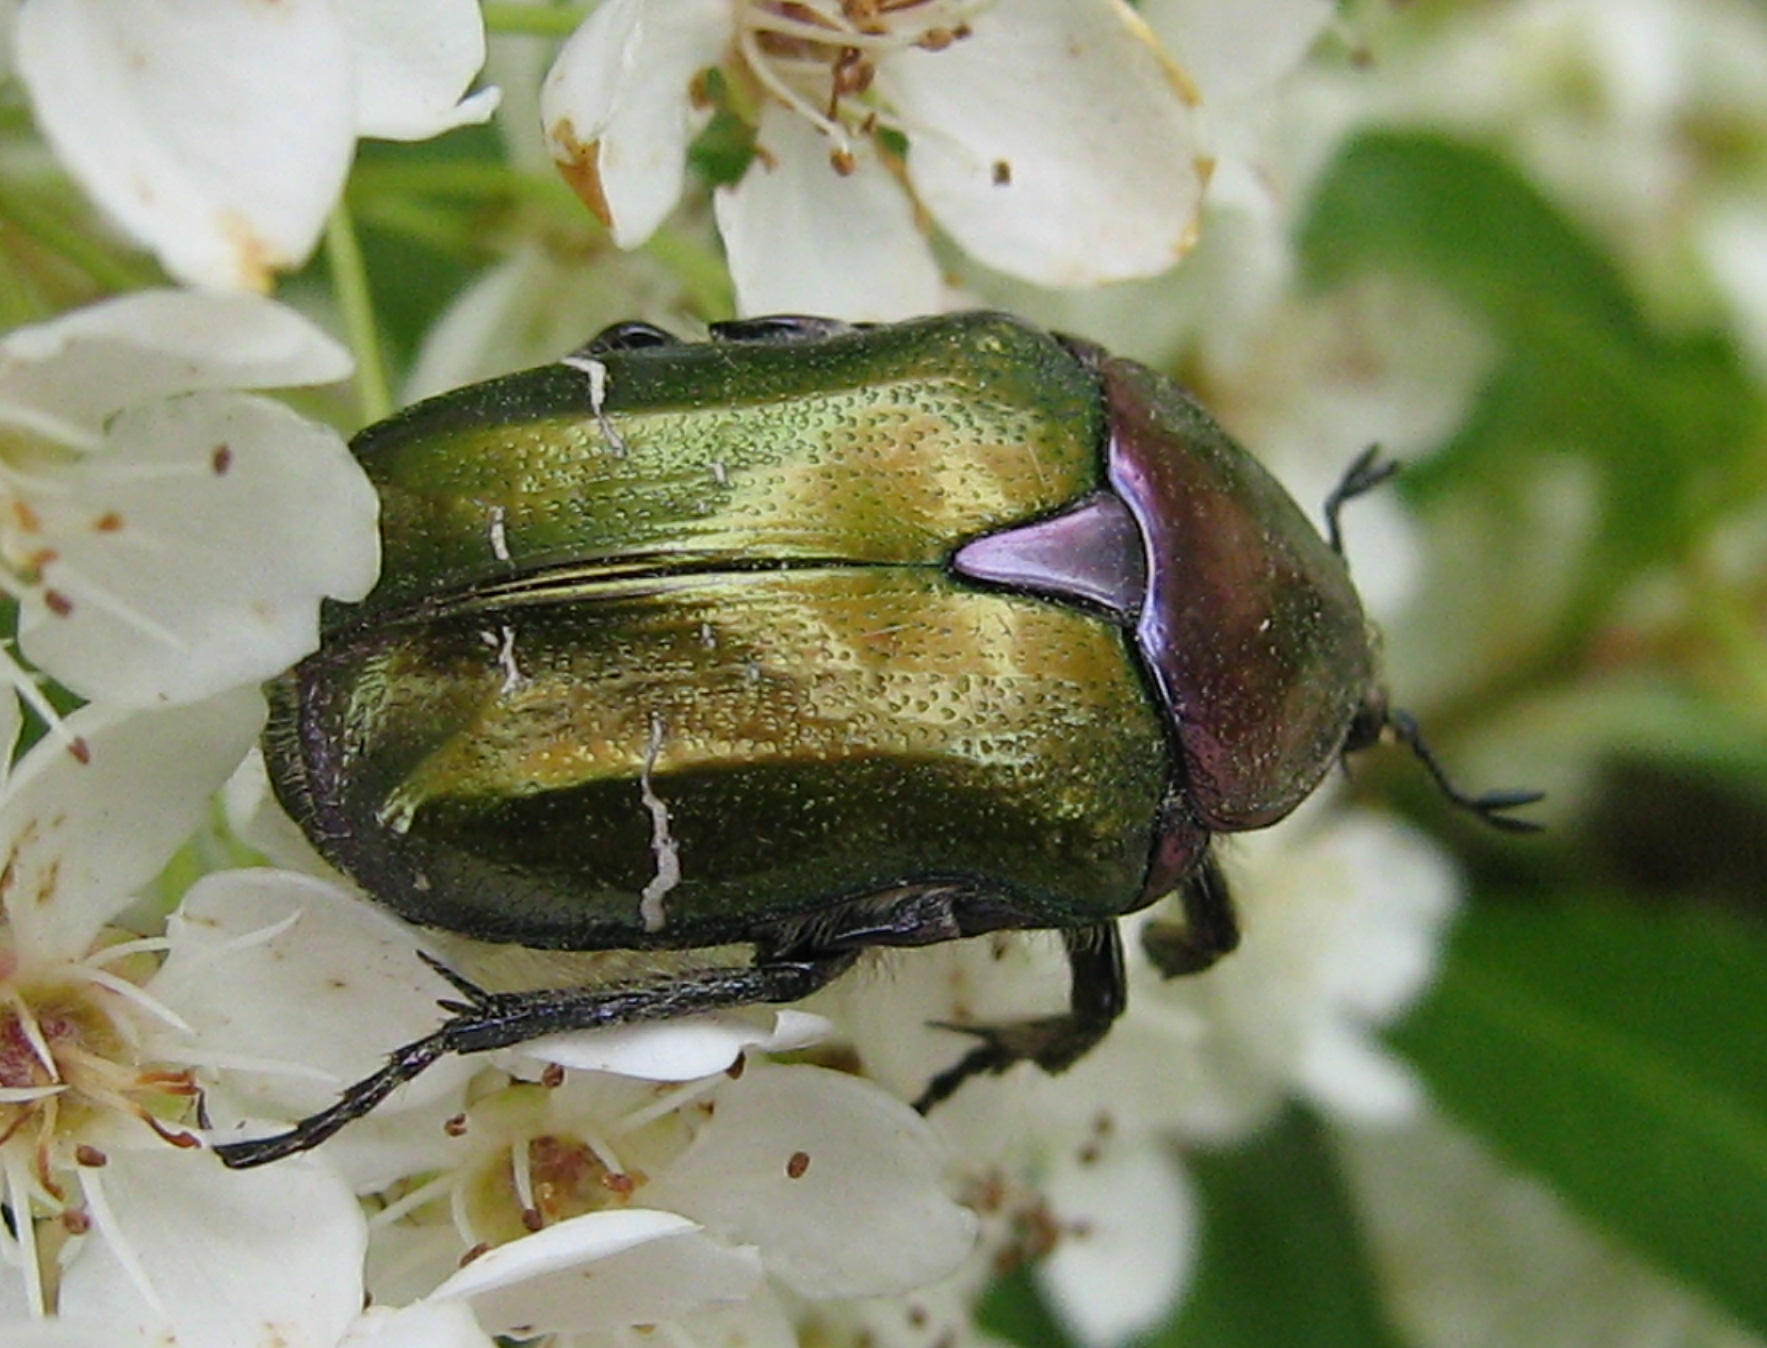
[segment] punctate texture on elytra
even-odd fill
[[[486,939],[574,949],[787,944],[830,914],[876,907],[880,945],[941,939],[913,923],[914,894],[961,893],[953,937],[1000,927],[1081,927],[1152,903],[1203,863],[1210,834],[1272,824],[1308,794],[1339,752],[1374,679],[1365,621],[1343,565],[1281,488],[1169,378],[998,314],[970,313],[857,330],[821,320],[747,320],[694,344],[625,324],[566,361],[433,398],[361,433],[354,448],[383,497],[384,577],[366,601],[329,612],[324,646],[276,685],[268,751],[277,792],[323,853],[405,918]]]

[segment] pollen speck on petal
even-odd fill
[[[612,228],[613,213],[606,195],[599,167],[601,144],[599,140],[581,141],[570,118],[561,118],[548,129],[548,137],[554,158],[560,173],[568,185],[603,225]]]

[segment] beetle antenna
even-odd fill
[[[1400,461],[1393,459],[1380,462],[1381,447],[1374,443],[1361,453],[1351,464],[1325,501],[1324,514],[1327,525],[1327,540],[1334,553],[1343,556],[1343,542],[1340,524],[1340,511],[1347,502],[1367,493],[1392,477],[1399,471]]]
[[[1524,790],[1495,790],[1471,797],[1456,787],[1424,739],[1415,718],[1403,710],[1393,709],[1386,714],[1385,721],[1398,741],[1407,747],[1428,771],[1442,794],[1450,803],[1476,816],[1491,827],[1510,832],[1525,833],[1542,831],[1543,824],[1511,816],[1506,811],[1532,804],[1544,799],[1544,792]]]

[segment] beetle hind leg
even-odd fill
[[[1148,923],[1142,930],[1142,947],[1152,963],[1168,978],[1202,973],[1239,945],[1240,931],[1228,884],[1212,854],[1207,854],[1180,884],[1176,894],[1183,914],[1183,922],[1161,920]]]
[[[942,1023],[942,1027],[977,1037],[981,1042],[956,1063],[933,1077],[913,1104],[923,1114],[946,1099],[973,1076],[1001,1073],[1019,1061],[1033,1061],[1046,1072],[1059,1073],[1074,1064],[1103,1038],[1126,1005],[1126,985],[1121,938],[1115,922],[1107,921],[1062,932],[1071,975],[1070,1007],[1066,1014],[989,1026],[977,1026]]]
[[[315,1147],[353,1120],[364,1116],[402,1084],[414,1078],[445,1054],[483,1052],[512,1046],[550,1034],[684,1016],[727,1007],[801,1000],[846,970],[858,958],[855,949],[770,957],[748,966],[708,969],[656,981],[605,986],[553,988],[504,993],[483,991],[451,971],[442,970],[464,999],[440,1004],[453,1014],[434,1031],[395,1050],[382,1068],[348,1088],[337,1102],[278,1135],[215,1145],[213,1150],[229,1168],[251,1168]]]

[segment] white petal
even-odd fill
[[[555,361],[612,323],[639,318],[674,326],[684,310],[678,281],[646,252],[606,252],[586,267],[580,255],[556,251],[536,242],[515,247],[510,256],[475,279],[427,330],[403,392],[411,402],[495,376]]]
[[[756,160],[736,185],[717,189],[714,206],[741,313],[810,312],[859,321],[889,321],[939,310],[944,300],[939,270],[905,193],[872,152],[859,145],[856,169],[843,178],[829,163],[829,143],[813,127],[781,106],[770,105],[761,116]]]
[[[487,89],[463,100],[462,96],[485,61],[485,29],[477,0],[402,0],[394,5],[381,0],[339,0],[336,8],[354,57],[358,128],[361,135],[400,140],[422,140],[460,125],[487,121],[498,104],[497,90]]]
[[[33,592],[21,609],[20,645],[28,657],[83,697],[145,705],[190,699],[278,673],[317,645],[320,598],[360,599],[378,572],[378,499],[338,433],[268,400],[247,394],[207,392],[140,406],[118,416],[106,430],[106,451],[58,469],[68,494],[34,499],[54,559],[43,567],[45,592],[59,600],[53,607]]]
[[[684,1340],[698,1348],[800,1348],[801,1339],[793,1323],[768,1285],[762,1284],[749,1298],[741,1302],[701,1307],[678,1317],[674,1324]]]
[[[150,985],[153,994],[199,1029],[201,1053],[307,1067],[309,1075],[239,1070],[223,1073],[233,1100],[274,1115],[304,1114],[332,1102],[339,1086],[377,1069],[387,1052],[432,1030],[443,1018],[435,1003],[454,990],[419,958],[412,931],[371,904],[324,881],[291,872],[254,868],[213,873],[194,885],[168,926],[171,950]],[[467,1069],[456,1060],[436,1065],[395,1101],[395,1105],[420,1106],[457,1088]],[[299,913],[297,920],[269,940],[254,939]]]
[[[632,247],[648,238],[679,199],[685,174],[685,150],[701,119],[691,104],[688,87],[696,73],[718,61],[732,33],[728,0],[605,0],[576,31],[561,50],[542,90],[541,112],[550,152],[575,191],[610,228],[619,247]]]
[[[1128,9],[1114,0],[1004,0],[975,15],[972,36],[941,51],[908,50],[892,57],[879,71],[878,89],[900,110],[909,129],[908,177],[919,197],[951,236],[977,259],[999,270],[1047,285],[1082,286],[1155,274],[1174,264],[1191,245],[1208,168],[1184,83]]]
[[[92,196],[133,235],[155,250],[169,271],[192,284],[263,290],[273,270],[298,265],[312,249],[349,170],[356,132],[354,83],[348,43],[328,0],[284,0],[276,5],[227,0],[192,6],[175,0],[33,0],[19,16],[17,57],[41,128],[57,154]]]
[[[260,747],[250,750],[223,788],[222,801],[228,827],[240,842],[265,857],[272,866],[336,881],[339,873],[325,861],[275,798],[269,782],[266,764]]]
[[[760,1283],[760,1264],[751,1251],[731,1249],[704,1235],[696,1224],[676,1214],[644,1209],[600,1211],[569,1219],[531,1235],[491,1249],[445,1281],[431,1299],[466,1299],[483,1325],[493,1333],[592,1332],[667,1321],[705,1303],[742,1300]]]
[[[1125,1145],[1104,1144],[1095,1159],[1063,1161],[1045,1179],[1042,1186],[1063,1233],[1052,1254],[1036,1266],[1039,1280],[1069,1332],[1086,1348],[1110,1348],[1158,1325],[1171,1310],[1189,1279],[1197,1248],[1195,1201],[1165,1143],[1149,1141]]]
[[[146,399],[206,389],[288,387],[336,382],[350,374],[353,362],[346,349],[293,309],[257,296],[150,289],[93,304],[46,322],[19,328],[0,339],[0,421],[32,429],[68,444],[90,446],[113,413]]]
[[[1212,105],[1238,99],[1267,87],[1293,68],[1335,15],[1333,0],[1235,0],[1228,5],[1215,0],[1143,0],[1140,12],[1199,85],[1205,100]]]
[[[493,1340],[478,1324],[470,1309],[464,1303],[451,1301],[422,1303],[398,1309],[381,1306],[369,1306],[344,1337],[339,1348],[495,1348]]]
[[[721,1073],[749,1049],[772,1054],[804,1047],[826,1038],[833,1028],[827,1019],[800,1010],[774,1011],[772,1026],[763,1026],[736,1012],[718,1013],[669,1022],[620,1026],[602,1030],[548,1036],[522,1044],[519,1054],[569,1068],[596,1070],[656,1081],[686,1081]]]
[[[1406,1062],[1384,1051],[1367,1034],[1333,1021],[1316,1026],[1301,1051],[1294,1068],[1297,1085],[1316,1103],[1349,1122],[1384,1125],[1402,1122],[1416,1113],[1424,1101],[1424,1089]]]
[[[0,1348],[164,1348],[164,1339],[134,1326],[87,1322],[75,1324],[60,1319],[30,1323],[22,1313],[17,1322],[0,1329]]]
[[[361,1265],[367,1239],[363,1218],[353,1195],[329,1169],[302,1157],[252,1172],[229,1172],[208,1152],[178,1152],[157,1145],[140,1150],[112,1150],[107,1164],[95,1173],[120,1236],[160,1304],[149,1305],[101,1228],[90,1237],[64,1278],[60,1311],[71,1319],[101,1318],[147,1330],[163,1327],[180,1348],[331,1348],[362,1307]]]
[[[18,695],[10,688],[0,682],[0,788],[5,784],[14,758],[23,721],[23,714]]]
[[[923,1120],[905,1104],[858,1077],[808,1066],[756,1068],[718,1092],[716,1114],[678,1161],[654,1181],[647,1197],[698,1218],[729,1239],[761,1246],[770,1272],[802,1295],[814,1297],[890,1295],[921,1286],[951,1273],[974,1247],[975,1215],[949,1199],[941,1183],[945,1152]]]
[[[0,852],[9,860],[0,884],[22,960],[82,956],[99,927],[127,903],[135,890],[157,873],[202,818],[208,800],[256,738],[266,711],[256,689],[238,689],[207,701],[159,713],[129,713],[106,707],[84,707],[66,719],[66,729],[83,741],[89,761],[81,762],[57,736],[45,736],[16,767],[0,807]]]

